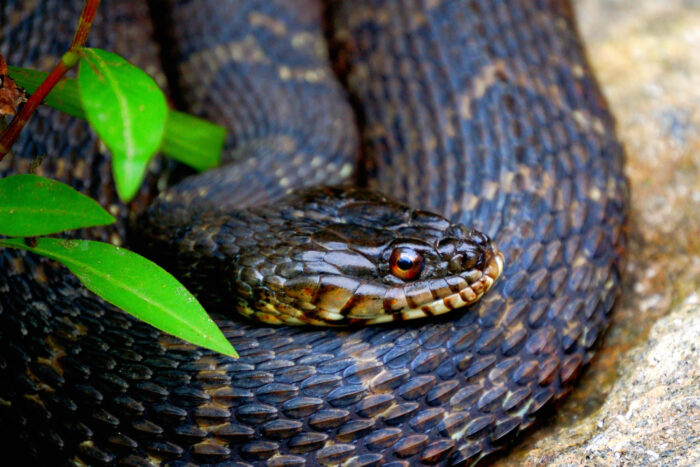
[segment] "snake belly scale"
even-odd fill
[[[139,2],[104,1],[89,44],[121,53],[166,84],[159,58],[177,66],[178,82],[170,81],[170,92],[194,111],[228,127],[227,152],[234,161],[223,168],[185,179],[151,203],[168,179],[168,164],[155,164],[136,201],[127,207],[116,200],[107,155],[83,123],[43,108],[0,167],[3,174],[26,172],[34,156],[49,154],[36,172],[65,181],[108,207],[119,220],[115,228],[90,229],[80,235],[121,243],[134,242],[127,228],[147,208],[181,220],[206,212],[242,212],[296,189],[347,182],[354,177],[416,209],[433,211],[453,223],[477,229],[492,238],[507,259],[500,278],[477,304],[436,317],[348,329],[263,325],[225,313],[215,318],[242,357],[235,361],[184,343],[135,320],[90,294],[63,268],[28,253],[0,251],[0,441],[7,458],[25,464],[85,464],[368,465],[471,464],[502,448],[571,390],[573,382],[595,351],[619,292],[627,201],[622,150],[614,135],[614,123],[586,59],[567,0],[374,0],[342,1],[280,0]],[[66,49],[80,8],[72,2],[8,2],[0,5],[0,50],[10,64],[44,68]],[[168,35],[168,45],[153,40]]]

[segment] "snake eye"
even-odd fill
[[[392,274],[397,277],[404,280],[411,280],[417,277],[421,273],[423,266],[423,257],[414,250],[405,248],[398,248],[393,251],[390,258],[390,269]]]

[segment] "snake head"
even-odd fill
[[[278,230],[274,241],[239,259],[235,268],[235,295],[246,297],[238,308],[238,312],[267,323],[308,324],[328,326],[370,324],[411,319],[437,315],[472,304],[485,294],[500,275],[504,262],[503,256],[485,234],[451,222],[438,215],[413,209],[376,192],[349,187],[326,187],[297,192],[274,206],[254,210],[258,219],[273,219]]]
[[[472,304],[488,291],[503,269],[503,256],[486,235],[451,222],[436,214],[413,209],[376,192],[350,187],[323,187],[293,192],[275,203],[243,210],[231,210],[214,204],[193,209],[185,204],[172,202],[167,196],[157,201],[144,216],[139,230],[146,239],[141,250],[183,281],[210,311],[227,312],[233,307],[238,313],[268,324],[307,324],[331,326],[371,324],[437,315]]]

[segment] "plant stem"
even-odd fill
[[[86,0],[82,11],[77,29],[70,47],[39,87],[31,96],[0,137],[0,161],[8,153],[31,116],[47,95],[66,73],[78,63],[78,54],[77,49],[84,45],[92,25],[98,5],[100,0]]]
[[[94,19],[100,0],[86,0],[80,18],[78,27],[74,36],[73,41],[68,51],[74,51],[78,48],[84,46],[93,23]]]

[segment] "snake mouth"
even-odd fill
[[[494,244],[486,254],[486,266],[483,270],[481,277],[475,280],[470,277],[470,283],[466,283],[459,291],[414,308],[391,314],[380,315],[364,322],[368,324],[377,324],[395,321],[403,321],[440,315],[456,309],[470,305],[478,301],[493,285],[500,276],[504,268],[505,262],[504,256]],[[473,270],[464,274],[463,278],[467,280],[467,276],[473,274]]]

